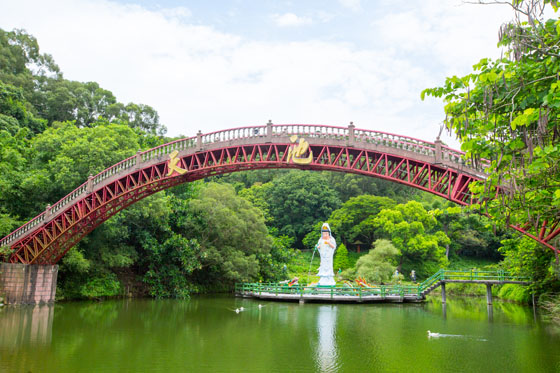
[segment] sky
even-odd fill
[[[227,128],[264,124],[269,120],[277,124],[319,124],[345,126],[352,122],[358,128],[390,132],[434,142],[444,117],[442,100],[430,98],[420,100],[420,92],[426,88],[442,85],[448,76],[468,74],[482,57],[498,58],[502,52],[497,48],[499,26],[514,17],[509,6],[472,5],[453,0],[214,0],[210,1],[148,0],[0,0],[0,29],[24,29],[38,39],[41,51],[52,55],[67,79],[98,82],[100,86],[113,92],[119,101],[148,104],[157,110],[169,136],[194,136],[199,129],[204,133]],[[441,138],[452,147],[459,148],[458,140],[444,132]]]

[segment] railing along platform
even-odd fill
[[[240,296],[271,300],[278,300],[308,302],[335,302],[339,303],[350,302],[360,303],[369,302],[418,302],[424,300],[427,294],[441,286],[444,300],[445,299],[445,283],[479,283],[487,286],[509,284],[529,285],[531,281],[529,277],[517,276],[501,270],[494,271],[466,270],[447,270],[441,269],[423,282],[416,285],[399,284],[383,285],[372,285],[368,287],[353,287],[347,284],[331,286],[312,286],[296,284],[291,286],[284,283],[250,283],[236,284],[235,289],[236,295]]]

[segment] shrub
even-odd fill
[[[531,295],[529,289],[525,286],[518,285],[514,284],[504,284],[499,290],[497,296],[500,298],[522,303],[529,303],[531,299]]]
[[[120,289],[120,284],[115,274],[113,273],[107,273],[105,274],[101,274],[97,277],[94,277],[88,280],[80,289],[80,293],[83,297],[92,298],[109,297],[119,295]]]
[[[348,255],[348,251],[344,244],[342,243],[337,247],[333,265],[334,269],[336,273],[339,269],[344,270],[350,267],[350,265]]]
[[[381,239],[374,242],[374,248],[367,254],[361,257],[358,260],[356,264],[356,276],[362,277],[369,282],[384,282],[391,281],[394,272],[396,268],[394,262],[399,254],[398,250],[389,240]]]

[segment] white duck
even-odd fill
[[[429,330],[427,331],[428,335],[429,338],[433,337],[435,338],[440,337],[440,333],[434,333]]]

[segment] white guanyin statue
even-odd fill
[[[334,279],[333,264],[333,258],[336,247],[336,240],[332,236],[329,224],[324,222],[321,229],[321,237],[318,242],[317,247],[320,254],[320,265],[318,275],[320,278],[318,285],[321,286],[329,286],[337,284]]]

